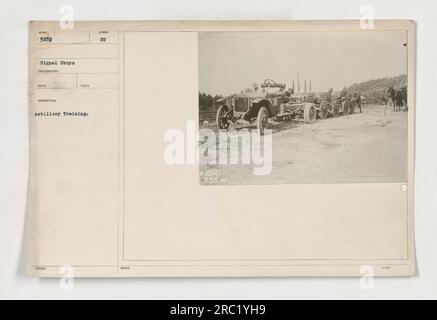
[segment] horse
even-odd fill
[[[408,102],[407,95],[407,86],[403,86],[400,90],[402,95],[402,99],[403,101],[402,103],[404,107],[404,111],[408,111],[408,105],[407,107]]]

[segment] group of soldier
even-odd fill
[[[343,88],[339,94],[334,100],[338,100],[341,104],[345,101],[349,101],[350,102],[355,106],[359,108],[361,114],[362,111],[361,100],[361,94],[357,92],[351,92],[353,91],[346,89],[348,88]],[[333,88],[329,89],[329,90],[325,99],[328,101],[332,101],[332,96]]]

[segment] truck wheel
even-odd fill
[[[264,130],[266,127],[268,123],[268,112],[266,107],[261,107],[259,110],[257,118],[257,128],[259,131],[260,135],[264,135]]]
[[[349,105],[349,113],[352,114],[355,112],[355,102],[351,102]]]
[[[321,103],[319,109],[319,114],[320,120],[321,118],[323,120],[327,118],[328,112],[328,106],[326,101],[325,101]]]
[[[228,115],[229,110],[228,107],[225,105],[223,105],[219,107],[219,108],[216,115],[216,123],[219,130],[222,129],[228,129],[230,121],[229,122]]]
[[[348,114],[349,114],[349,105],[347,101],[344,101],[342,104],[342,112],[344,116]]]
[[[304,110],[304,119],[305,123],[311,123],[315,121],[316,116],[316,112],[315,105],[311,103],[309,103],[305,105]]]

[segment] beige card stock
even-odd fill
[[[413,214],[415,45],[415,24],[410,21],[375,21],[373,28],[364,28],[360,21],[179,21],[75,22],[73,28],[62,28],[59,22],[29,22],[29,89],[30,167],[28,213],[28,276],[57,277],[68,273],[80,277],[340,276],[411,276],[415,274],[415,260]],[[266,106],[272,153],[268,174],[254,175],[252,163],[198,163],[196,156],[202,135],[197,139],[199,131],[249,134],[256,141],[258,115],[262,102]],[[321,119],[321,103],[327,99],[326,92],[333,87],[332,107],[344,87],[361,97],[362,113],[357,107],[351,112]],[[220,104],[232,111],[226,118],[227,130],[217,130],[217,112]],[[407,86],[408,96],[398,105],[388,90],[392,86],[396,92]],[[314,107],[314,118],[306,123],[304,113],[307,105]],[[250,116],[246,108],[258,108]],[[182,151],[173,143],[182,142]]]

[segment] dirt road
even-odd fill
[[[381,105],[363,105],[363,113],[357,113],[343,117],[319,120],[312,124],[305,124],[301,121],[297,120],[285,123],[270,123],[269,128],[273,130],[273,164],[271,174],[263,176],[254,176],[253,171],[253,165],[200,165],[201,184],[242,184],[341,183],[376,182],[406,182],[407,164],[407,112],[394,112],[388,107],[386,117],[387,121],[386,126],[382,126]],[[213,127],[212,124],[203,127]]]

